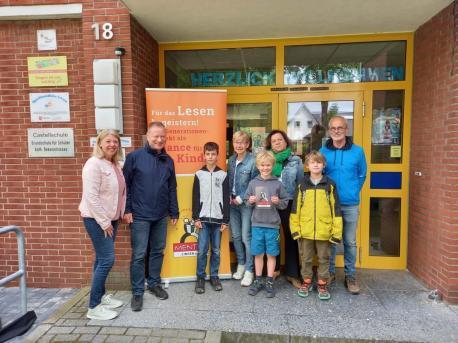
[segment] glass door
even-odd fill
[[[312,150],[319,150],[325,143],[328,137],[328,123],[331,118],[336,115],[342,116],[347,119],[349,130],[348,135],[352,137],[353,141],[358,145],[362,145],[363,139],[363,92],[313,93],[291,94],[281,94],[279,97],[279,104],[280,118],[279,127],[285,130],[293,143],[293,151],[303,159],[306,154]],[[340,267],[343,266],[343,246],[339,245],[337,252],[336,265]],[[359,227],[357,241],[358,247],[361,247],[361,219],[358,224]],[[358,249],[357,267],[361,265],[361,249]],[[361,203],[361,213],[364,213],[364,200]],[[363,190],[362,199],[364,199],[364,188]]]
[[[262,95],[228,95],[227,114],[227,146],[228,158],[233,152],[233,148],[231,143],[233,133],[239,130],[245,131],[251,134],[252,138],[252,151],[257,152],[263,147],[265,138],[272,129],[278,127],[278,95],[274,94],[264,94]]]

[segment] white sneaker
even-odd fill
[[[115,318],[119,315],[118,314],[117,312],[106,308],[101,304],[99,304],[99,305],[92,309],[88,309],[87,315],[86,315],[88,319],[103,320],[110,320]]]
[[[240,280],[244,275],[245,269],[245,265],[242,265],[238,264],[237,267],[237,271],[232,275],[233,279]]]
[[[246,287],[251,285],[254,279],[254,273],[249,271],[245,271],[244,276],[241,282],[241,286],[245,286]]]
[[[120,307],[123,305],[123,302],[120,300],[113,298],[113,295],[111,294],[107,294],[103,296],[101,300],[101,306],[102,304],[105,308],[112,309]]]

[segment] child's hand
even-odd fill
[[[278,205],[280,200],[279,201],[279,197],[277,196],[271,196],[271,202],[276,205]]]
[[[256,197],[255,195],[251,195],[248,199],[248,201],[251,205],[252,204],[256,203]]]
[[[220,232],[222,232],[228,228],[228,225],[226,224],[221,224]]]
[[[200,229],[202,228],[202,224],[200,220],[196,220],[194,226],[195,224],[195,228]]]

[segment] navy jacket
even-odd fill
[[[173,219],[178,218],[179,214],[177,195],[177,186],[174,163],[171,157],[163,150],[159,152],[152,150],[147,142],[144,147],[136,150],[127,155],[123,170],[127,188],[126,213],[132,213],[134,219],[155,221],[163,218],[169,216]]]

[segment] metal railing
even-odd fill
[[[0,280],[0,286],[4,285],[11,281],[15,280],[16,278],[20,278],[21,307],[23,314],[27,313],[27,298],[26,275],[25,252],[25,245],[24,236],[21,230],[16,226],[8,226],[0,228],[0,234],[12,232],[16,234],[17,238],[19,261],[19,270],[12,274],[8,275]]]

